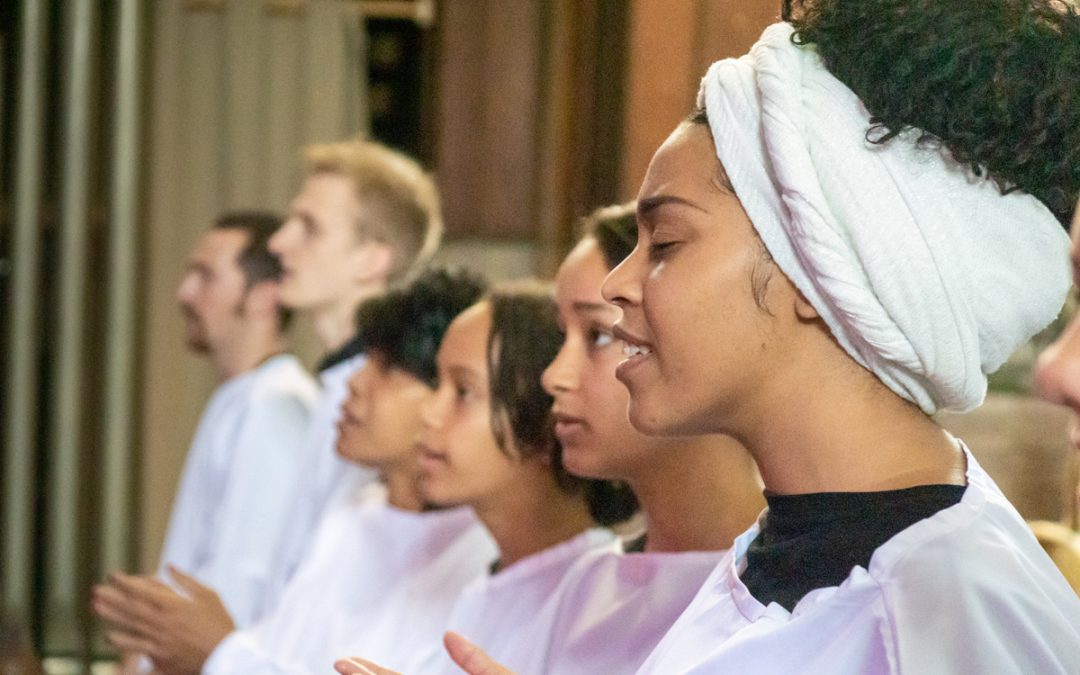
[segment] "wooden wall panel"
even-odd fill
[[[689,111],[692,102],[695,56],[693,50],[694,27],[697,20],[697,1],[672,3],[664,0],[633,0],[630,22],[625,124],[622,175],[622,191],[625,199],[635,197],[653,153],[674,127]]]
[[[699,81],[711,63],[722,58],[737,57],[745,54],[756,41],[765,27],[779,20],[780,0],[699,0],[699,12],[693,69],[692,87],[695,94]]]
[[[441,4],[440,108],[436,114],[440,138],[436,153],[438,179],[443,192],[445,215],[450,236],[530,237],[536,224],[534,212],[540,64],[540,44],[543,3],[534,0],[506,3],[495,0],[479,0]]]
[[[439,93],[435,127],[439,135],[436,165],[451,239],[518,241],[536,252],[534,273],[551,274],[570,244],[577,219],[595,207],[616,200],[618,195],[628,6],[623,0],[523,0],[511,3],[479,0],[441,4],[438,61],[440,69]]]
[[[663,0],[633,0],[631,4],[629,59],[627,68],[626,123],[623,138],[621,188],[623,197],[629,199],[636,195],[652,155],[677,124],[691,112],[700,80],[710,63],[718,59],[745,53],[767,25],[778,19],[780,0],[690,0],[674,3]]]

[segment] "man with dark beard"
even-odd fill
[[[197,242],[177,291],[177,299],[186,321],[185,340],[189,348],[210,358],[221,382],[205,409],[192,442],[172,512],[161,561],[162,571],[167,564],[186,571],[216,590],[239,625],[247,625],[258,618],[289,503],[282,498],[303,468],[302,446],[318,387],[294,356],[285,353],[284,331],[291,315],[279,303],[280,262],[266,244],[281,222],[276,215],[259,212],[236,212],[223,215]]]

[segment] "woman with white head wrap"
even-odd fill
[[[921,0],[824,0],[785,7],[786,22],[769,27],[747,57],[715,63],[703,80],[699,99],[704,115],[680,127],[656,153],[639,195],[639,242],[635,253],[606,280],[605,296],[625,311],[615,331],[631,345],[618,375],[631,391],[630,418],[640,430],[656,434],[727,432],[744,442],[762,470],[769,508],[726,557],[644,666],[642,672],[867,673],[1080,673],[1080,604],[1021,519],[964,446],[936,426],[929,415],[942,408],[969,409],[982,403],[988,374],[1059,312],[1069,283],[1065,222],[1080,187],[1080,24],[1075,9],[1052,0],[956,2]]]
[[[784,23],[769,28],[747,56],[713,65],[702,84],[702,114],[677,128],[655,155],[638,196],[638,247],[605,281],[604,296],[624,310],[613,332],[628,344],[617,374],[630,391],[629,416],[637,430],[653,435],[728,434],[743,442],[761,469],[769,508],[726,556],[639,672],[649,673],[1080,673],[1080,603],[1019,516],[965,447],[933,423],[930,412],[977,407],[985,394],[987,374],[1058,313],[1069,285],[1065,223],[1080,191],[1080,19],[1074,6],[1058,0],[808,0],[795,7],[787,0]],[[473,675],[504,673],[475,648],[454,636],[447,641],[457,662]]]

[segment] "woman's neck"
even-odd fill
[[[422,510],[424,503],[418,490],[418,472],[415,466],[415,461],[411,461],[403,466],[392,466],[380,468],[379,473],[380,479],[387,489],[387,502],[393,507],[406,511],[418,512]]]
[[[570,539],[595,525],[581,494],[569,495],[557,486],[548,466],[541,466],[532,471],[533,477],[520,481],[510,490],[474,505],[474,510],[494,539],[500,554],[498,569],[502,570],[527,557]]]
[[[744,448],[731,438],[713,435],[680,440],[676,447],[662,448],[663,461],[650,464],[640,477],[630,479],[630,484],[638,498],[647,523],[646,552],[712,551],[729,548],[737,536],[750,527],[764,506],[760,482],[753,461]]]
[[[956,442],[927,415],[885,387],[876,377],[843,355],[845,362],[802,375],[791,373],[769,391],[760,391],[767,405],[755,405],[757,412],[739,421],[740,432],[733,432],[753,455],[767,489],[778,494],[799,494],[817,492],[879,491],[931,484],[965,484],[966,459]]]

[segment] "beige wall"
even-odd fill
[[[149,172],[143,281],[144,323],[138,550],[142,568],[147,570],[156,564],[175,487],[197,419],[215,384],[208,364],[185,352],[181,342],[182,328],[173,297],[189,248],[221,210],[250,207],[284,210],[297,188],[301,174],[300,147],[311,142],[337,140],[361,132],[365,117],[360,87],[360,23],[353,4],[337,0],[307,0],[303,13],[275,12],[262,2],[194,3],[156,2],[151,41],[152,76],[148,80],[151,108],[148,123]],[[312,354],[310,331],[301,330],[301,352]]]

